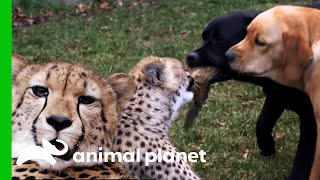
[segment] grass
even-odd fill
[[[151,7],[141,7],[137,10],[113,9],[99,16],[80,18],[82,17],[67,16],[60,20],[30,27],[13,29],[13,38],[12,42],[13,52],[23,55],[33,62],[41,62],[55,60],[71,61],[85,64],[102,75],[109,75],[116,72],[127,72],[142,58],[150,55],[169,56],[184,60],[187,53],[198,46],[201,42],[201,33],[206,24],[213,18],[224,13],[242,10],[260,10],[268,8],[276,4],[277,0],[205,0],[201,1],[183,0],[168,1],[162,0],[157,2]],[[264,95],[259,87],[249,84],[232,81],[212,85],[209,99],[201,112],[193,129],[185,131],[182,127],[185,116],[186,108],[183,109],[171,131],[172,141],[180,151],[196,151],[203,150],[207,152],[206,163],[193,163],[194,170],[204,179],[283,179],[289,174],[294,156],[299,135],[298,120],[297,115],[286,111],[276,125],[274,132],[277,136],[276,141],[277,154],[273,159],[260,157],[255,137],[255,123],[261,109],[264,99]],[[296,0],[292,1],[287,0],[280,3],[301,4],[312,2],[310,1]],[[248,158],[243,157],[244,152],[248,152]]]

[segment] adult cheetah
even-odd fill
[[[115,172],[108,169],[107,165],[102,165],[102,162],[75,162],[72,157],[76,151],[83,152],[98,152],[99,146],[104,151],[112,151],[111,147],[117,125],[118,117],[122,109],[132,96],[134,92],[134,80],[125,74],[116,74],[106,78],[101,77],[82,65],[62,62],[53,62],[38,64],[28,65],[27,60],[18,55],[12,55],[12,152],[13,164],[12,173],[13,179],[22,178],[40,179],[44,177],[57,179],[62,177],[87,178],[92,177],[105,179],[109,177],[114,178],[122,177],[123,172]],[[56,162],[53,166],[47,161],[35,159],[35,163],[30,163],[24,164],[20,167],[15,164],[15,160],[23,150],[29,147],[42,146],[42,139],[47,140],[59,150],[62,144],[56,142],[57,138],[67,143],[69,149],[66,154],[59,156],[53,156]],[[101,169],[99,171],[88,175],[89,167]],[[42,172],[58,172],[58,175]],[[82,168],[84,171],[76,171]],[[90,161],[94,158],[90,156]]]

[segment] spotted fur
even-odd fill
[[[177,152],[177,150],[170,142],[168,134],[172,123],[180,107],[184,104],[192,100],[193,96],[191,89],[193,84],[193,80],[183,68],[181,62],[175,59],[169,58],[163,58],[152,56],[140,61],[133,70],[131,74],[135,77],[136,87],[136,91],[129,103],[125,107],[120,117],[120,122],[118,126],[115,138],[114,145],[115,150],[121,152],[133,152],[138,148],[140,151],[141,162],[122,162],[125,168],[137,178],[168,179],[199,179],[188,164],[180,160],[179,162],[156,162],[152,163],[147,167],[145,163],[145,156],[146,152],[152,152],[156,153],[159,148],[162,152]]]
[[[54,166],[45,161],[39,160],[34,160],[41,168],[59,172],[71,166],[80,166],[80,167],[97,165],[102,163],[89,162],[79,163],[74,162],[72,156],[76,151],[81,152],[98,152],[98,148],[102,147],[103,151],[111,151],[112,140],[117,126],[118,116],[123,107],[132,95],[134,91],[134,80],[127,75],[123,74],[116,74],[106,78],[102,78],[89,69],[81,65],[62,62],[54,62],[39,64],[28,65],[25,60],[21,56],[13,55],[12,58],[12,151],[12,158],[17,158],[21,151],[25,148],[36,145],[42,147],[42,139],[46,139],[55,145],[59,150],[59,144],[54,144],[56,139],[62,140],[68,144],[68,152],[62,156],[55,157],[56,163]],[[63,119],[62,123],[58,123],[57,118]],[[13,171],[13,176],[17,173]],[[123,94],[124,91],[128,93]]]
[[[77,166],[79,167],[71,167],[67,168],[62,171],[55,171],[48,169],[44,169],[40,167],[37,163],[33,161],[29,161],[19,166],[16,165],[16,159],[12,159],[12,180],[26,179],[30,180],[41,179],[51,180],[64,179],[72,180],[85,179],[85,180],[92,179],[133,179],[128,175],[126,173],[122,166],[118,163],[105,163],[93,166],[85,167]]]

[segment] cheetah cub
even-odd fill
[[[140,61],[131,73],[134,76],[136,84],[136,91],[132,98],[127,104],[123,110],[119,119],[120,121],[115,136],[114,147],[116,151],[124,153],[127,152],[135,152],[135,157],[139,156],[141,161],[127,162],[122,162],[126,169],[133,174],[136,178],[169,179],[177,180],[180,179],[199,179],[199,177],[193,172],[188,164],[180,159],[177,163],[176,159],[178,150],[170,143],[168,132],[180,107],[193,99],[192,86],[194,81],[183,68],[182,63],[176,59],[151,56]],[[163,157],[164,152],[174,152],[174,162],[166,162],[162,160],[153,162],[147,165],[145,162],[146,156],[146,152],[152,152],[156,154],[160,148]],[[139,148],[140,154],[136,153]]]

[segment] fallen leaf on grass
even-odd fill
[[[222,126],[225,126],[225,123],[217,121],[218,124]]]
[[[243,107],[250,108],[254,102],[252,101],[245,101],[241,103]]]
[[[80,4],[76,6],[75,14],[76,13],[78,15],[85,16],[87,11],[86,8],[86,6],[82,3],[80,3]]]
[[[50,10],[43,10],[39,13],[43,16],[46,17],[53,17],[54,16],[54,12]]]
[[[107,10],[111,7],[109,7],[109,3],[105,2],[103,2],[99,4],[99,9],[103,10]]]
[[[118,7],[122,7],[123,5],[123,1],[121,0],[117,0],[117,5]]]
[[[248,159],[249,151],[249,149],[246,149],[245,152],[242,157],[245,159]]]
[[[277,132],[275,134],[275,139],[280,139],[281,138],[281,134]]]
[[[184,39],[188,36],[189,32],[187,31],[182,31],[181,33],[180,31],[181,38]]]
[[[199,134],[197,135],[196,136],[196,140],[201,141],[205,140],[204,139],[204,136]]]
[[[19,7],[17,7],[14,12],[12,16],[12,25],[13,27],[24,26],[29,26],[46,22],[50,20],[54,20],[58,19],[58,17],[53,11],[47,10],[46,11],[42,10],[39,14],[39,15],[34,16],[32,15],[26,15],[23,10]]]

